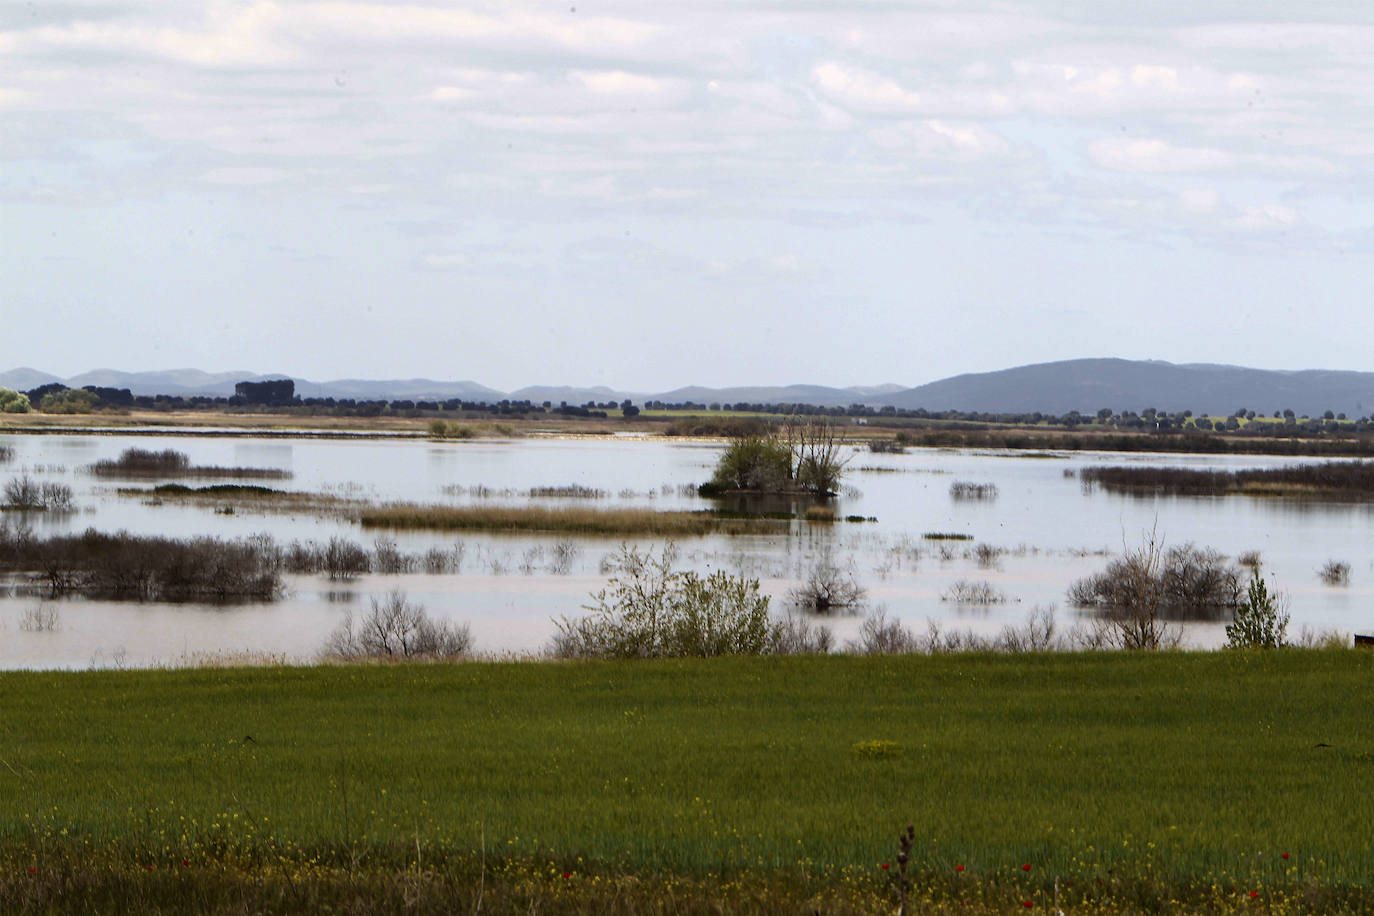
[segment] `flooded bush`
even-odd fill
[[[952,584],[948,590],[941,595],[941,600],[954,604],[965,605],[984,605],[999,604],[1007,602],[1006,596],[987,581],[980,581],[958,580]]]
[[[810,569],[805,582],[789,591],[788,598],[791,604],[798,608],[815,613],[827,613],[837,609],[853,609],[861,606],[866,596],[866,589],[857,582],[853,560],[842,566],[835,558],[833,549],[828,546],[817,556]]]
[[[611,658],[706,657],[737,654],[754,655],[776,652],[782,627],[769,618],[768,597],[760,594],[758,581],[718,571],[704,578],[692,571],[675,571],[676,549],[668,544],[658,555],[623,545],[611,564],[612,577],[605,588],[593,595],[588,616],[555,621],[557,631],[549,652],[559,658]]]
[[[325,660],[349,661],[372,660],[454,660],[468,655],[473,647],[469,626],[431,620],[422,605],[408,603],[403,592],[393,591],[383,600],[371,599],[371,610],[357,622],[350,611],[342,624],[330,634],[321,653]]]
[[[1157,649],[1177,646],[1181,641],[1182,631],[1166,622],[1171,619],[1218,619],[1234,608],[1240,599],[1240,577],[1238,568],[1226,563],[1223,554],[1189,544],[1166,550],[1152,533],[1138,549],[1130,550],[1111,562],[1104,572],[1077,581],[1069,588],[1069,600],[1077,606],[1097,608],[1109,625],[1107,635],[1108,645],[1128,649]]]
[[[588,499],[604,499],[610,495],[606,491],[574,484],[559,486],[545,486],[531,488],[528,492],[529,498],[565,498]],[[630,491],[632,497],[635,491]]]
[[[24,475],[6,482],[3,491],[4,499],[3,508],[13,510],[44,511],[70,511],[74,506],[72,489],[68,485],[50,481],[38,482]]]
[[[21,614],[18,625],[20,630],[26,632],[55,632],[58,628],[58,614],[55,608],[41,604],[34,607],[25,609]]]
[[[371,562],[367,553],[359,544],[337,536],[330,539],[321,556],[322,570],[332,580],[350,579],[371,572]]]
[[[0,463],[5,463],[13,460],[14,454],[14,449],[12,446],[0,445]]]
[[[870,452],[882,454],[901,454],[905,452],[903,444],[895,439],[876,439],[868,441],[868,447]]]
[[[375,573],[390,575],[396,575],[412,572],[415,565],[415,560],[413,556],[401,552],[393,538],[379,536],[374,541],[374,547],[371,562],[368,564]]]
[[[977,483],[965,481],[955,481],[950,488],[950,496],[957,500],[995,500],[999,494],[998,487],[992,483]]]
[[[0,564],[7,571],[37,574],[53,594],[83,594],[124,599],[177,601],[194,600],[270,600],[280,595],[280,557],[269,541],[258,539],[234,541],[203,537],[188,540],[134,535],[124,532],[108,534],[89,529],[80,535],[41,539],[26,530],[0,525]]]
[[[1330,559],[1318,572],[1319,577],[1323,583],[1329,586],[1345,586],[1349,584],[1350,570],[1350,564]]]
[[[1151,541],[1147,546],[1128,553],[1108,564],[1106,571],[1075,581],[1069,589],[1069,600],[1076,606],[1111,610],[1155,608],[1161,617],[1189,619],[1218,619],[1234,608],[1240,600],[1242,579],[1238,567],[1227,562],[1224,555],[1210,548],[1200,548],[1190,543],[1166,550]]]

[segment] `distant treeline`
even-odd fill
[[[1243,407],[1224,418],[1197,416],[1190,410],[1172,413],[1149,408],[1139,411],[1104,408],[1088,415],[1074,410],[1059,415],[1040,412],[1016,413],[915,409],[859,404],[831,406],[797,403],[663,401],[654,398],[636,406],[629,400],[580,403],[502,399],[492,401],[472,399],[365,399],[299,396],[291,379],[238,382],[233,397],[158,395],[133,395],[129,389],[89,386],[74,390],[55,382],[24,392],[32,406],[42,411],[75,413],[104,409],[136,409],[160,411],[183,411],[229,409],[256,409],[280,412],[363,417],[390,415],[481,414],[515,418],[549,416],[608,418],[613,412],[627,418],[639,415],[641,409],[693,414],[699,419],[721,420],[734,414],[847,418],[857,422],[947,432],[1017,426],[1086,432],[1096,435],[1115,432],[1200,437],[1215,434],[1293,438],[1353,437],[1374,431],[1374,422],[1368,416],[1348,421],[1346,415],[1327,410],[1319,417],[1298,416],[1292,409],[1275,410],[1270,418]],[[1207,451],[1195,441],[1178,451]],[[708,422],[695,424],[702,429],[722,425]],[[1089,448],[1110,448],[1098,442]],[[922,442],[914,444],[965,444]]]

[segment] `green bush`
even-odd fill
[[[97,401],[96,395],[83,389],[66,389],[45,395],[40,402],[39,410],[46,413],[57,414],[68,414],[89,413],[93,411]]]
[[[729,490],[776,491],[786,487],[792,476],[791,453],[787,446],[772,436],[748,435],[732,440],[720,457],[710,485],[718,491]]]
[[[29,399],[25,394],[6,388],[0,387],[0,413],[25,413],[30,412],[32,408]]]
[[[1228,648],[1278,648],[1286,645],[1286,632],[1290,617],[1282,597],[1276,598],[1270,595],[1263,580],[1256,571],[1252,575],[1246,599],[1237,606],[1232,622],[1225,627]]]
[[[673,569],[677,551],[669,544],[658,556],[623,545],[610,565],[613,575],[606,588],[593,595],[588,616],[556,622],[558,630],[551,647],[552,655],[565,658],[710,657],[724,655],[758,655],[776,651],[783,635],[781,626],[769,618],[769,598],[759,593],[759,581],[718,571],[706,577]]]

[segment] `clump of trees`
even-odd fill
[[[731,491],[771,493],[798,492],[820,497],[834,496],[838,491],[844,467],[850,458],[844,454],[844,443],[837,427],[822,420],[794,416],[762,433],[750,433],[734,437],[719,460],[711,481],[702,485],[699,491],[703,496],[717,496]]]

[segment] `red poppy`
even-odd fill
[[[1033,902],[1029,900],[1022,901],[1025,908],[1033,908]]]
[[[181,863],[184,867],[189,865],[189,860],[187,859],[183,859]]]
[[[1260,896],[1258,891],[1253,890],[1248,894],[1252,899],[1257,898]]]
[[[569,879],[571,876],[571,872],[566,871],[562,873],[562,877],[565,879]]]
[[[1289,859],[1290,858],[1290,854],[1286,852],[1281,854],[1281,858],[1285,860]]]
[[[28,872],[31,873],[36,873],[36,867],[28,867]]]
[[[881,863],[880,867],[885,870],[886,870],[890,868],[890,864],[885,862]]]
[[[959,864],[955,866],[955,870],[959,872],[961,872],[965,869],[965,865]]]
[[[1032,866],[1028,863],[1024,864],[1023,863],[1022,870],[1025,871],[1030,871]]]
[[[154,865],[150,864],[146,866],[146,870],[150,871],[154,870]]]

